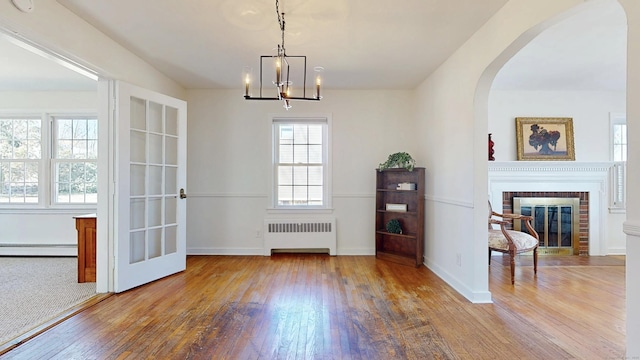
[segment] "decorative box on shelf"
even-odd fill
[[[387,203],[386,206],[386,211],[406,212],[407,210],[407,204]]]
[[[416,184],[414,183],[403,182],[398,184],[396,190],[416,190]]]

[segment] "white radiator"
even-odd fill
[[[327,249],[330,255],[336,256],[336,222],[335,218],[316,218],[312,219],[264,219],[264,255],[270,257],[272,250],[315,249]]]

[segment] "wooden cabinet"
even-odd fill
[[[96,281],[96,214],[88,214],[75,217],[78,245],[78,282],[80,283]]]
[[[424,196],[425,168],[414,168],[412,172],[404,169],[394,169],[376,170],[376,249],[376,257],[378,258],[418,267],[423,263],[424,241]],[[392,233],[387,230],[387,225],[392,218],[399,221],[402,233]],[[404,184],[404,189],[400,189],[400,184]]]

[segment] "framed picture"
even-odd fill
[[[518,117],[516,120],[517,160],[575,160],[573,127],[572,118],[550,118]]]

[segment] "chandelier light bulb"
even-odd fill
[[[278,57],[276,61],[276,86],[280,86],[281,84],[281,66],[282,66],[280,58]]]
[[[320,92],[321,80],[320,76],[317,76],[316,79],[316,98],[319,99],[321,98]]]
[[[245,98],[251,97],[250,96],[250,88],[252,76],[252,68],[247,66],[246,66],[244,67],[243,68],[243,75],[242,73],[243,80],[245,87],[245,95],[244,93]]]

